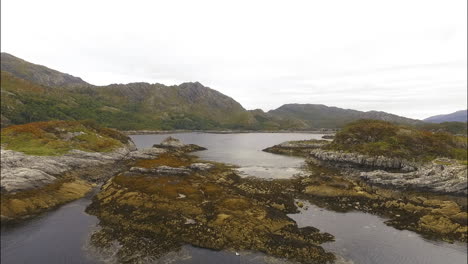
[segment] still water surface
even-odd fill
[[[186,133],[179,133],[170,135],[185,143],[196,144],[207,148],[207,150],[193,153],[202,159],[226,163],[238,166],[240,172],[248,176],[253,176],[265,178],[288,178],[296,174],[301,172],[300,168],[304,162],[303,158],[271,154],[261,151],[264,149],[285,141],[293,140],[314,139],[320,139],[324,134],[282,133],[251,133],[229,134]],[[140,135],[130,136],[138,148],[150,147],[155,143],[159,143],[169,135],[159,134],[157,135]]]
[[[301,226],[311,225],[336,236],[336,241],[324,244],[325,248],[342,256],[351,263],[374,264],[405,264],[409,263],[422,264],[467,264],[467,250],[465,244],[452,244],[425,240],[413,232],[397,230],[384,224],[385,219],[372,215],[359,212],[339,213],[322,209],[309,204],[309,209],[297,214],[289,215]],[[90,233],[97,228],[98,219],[83,212],[90,203],[92,195],[83,198],[15,226],[2,226],[1,241],[1,264],[20,263],[28,264],[45,263],[49,264],[70,263],[103,263],[101,256],[89,248],[88,241]],[[244,134],[227,134],[181,133],[182,134],[171,134],[186,143],[198,144],[209,149],[195,154],[203,159],[228,163],[238,166],[240,171],[251,176],[271,178],[282,178],[289,177],[299,172],[304,159],[261,152],[265,148],[289,140],[320,138],[318,134],[295,134],[291,133],[277,134],[258,133]],[[169,254],[155,263],[221,263],[225,264],[236,263],[285,263],[261,254],[243,251],[239,257],[232,252],[218,252],[186,246],[181,251]],[[139,148],[150,147],[169,135],[136,135],[131,137]]]

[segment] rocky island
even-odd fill
[[[336,210],[359,210],[378,214],[391,218],[386,223],[398,228],[416,231],[428,237],[463,241],[467,241],[467,190],[466,137],[456,136],[444,133],[431,133],[382,121],[370,120],[363,120],[352,123],[336,134],[334,141],[310,140],[286,142],[266,149],[264,151],[282,154],[303,156],[307,158],[307,168],[311,173],[310,177],[301,180],[304,187],[304,198],[314,203]]]

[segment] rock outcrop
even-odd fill
[[[323,163],[328,163],[338,167],[346,167],[350,166],[373,169],[394,170],[398,170],[406,172],[415,171],[417,168],[417,164],[401,159],[396,158],[392,158],[381,156],[373,156],[365,155],[357,153],[352,153],[337,151],[331,151],[320,149],[315,149],[310,152],[310,156],[318,160]]]
[[[149,174],[158,176],[165,175],[180,175],[178,176],[188,175],[192,172],[190,169],[184,168],[177,168],[169,166],[159,166],[154,168],[150,168],[134,167],[130,168],[130,172],[135,172],[145,174]]]
[[[346,175],[354,176],[358,176],[362,179],[372,184],[386,185],[401,189],[419,189],[433,192],[448,193],[460,195],[468,194],[467,181],[467,166],[459,164],[457,161],[448,159],[436,159],[431,162],[421,163],[410,162],[406,160],[381,156],[376,157],[354,153],[349,153],[316,149],[311,151],[309,161],[321,165],[338,168],[345,169],[351,168],[353,170],[347,170]]]
[[[183,143],[178,139],[169,136],[159,144],[154,144],[153,147],[154,148],[170,149],[170,150],[182,152],[190,152],[197,151],[206,150],[206,148],[193,144],[185,144]]]
[[[459,165],[455,160],[450,164],[438,164],[437,160],[430,163],[420,166],[417,171],[405,173],[393,173],[381,170],[377,170],[369,172],[361,172],[359,177],[373,184],[389,185],[400,188],[425,189],[429,191],[464,195],[468,194],[467,167],[466,165]]]
[[[78,170],[103,167],[107,165],[111,165],[126,158],[135,147],[133,143],[111,152],[86,152],[77,150],[73,150],[65,155],[59,156],[39,156],[27,155],[23,153],[11,150],[1,149],[1,186],[2,192],[8,193],[22,191],[41,187],[52,183],[67,173]]]
[[[312,150],[321,148],[329,144],[330,142],[326,140],[301,140],[299,141],[287,141],[280,144],[269,147],[263,150],[263,151],[277,154],[294,155],[304,156],[308,156]]]
[[[187,152],[204,149],[196,145],[187,145],[171,137],[161,143],[162,148],[149,148],[137,150],[134,144],[131,140],[121,147],[109,152],[88,152],[74,149],[60,156],[44,156],[28,155],[17,151],[1,148],[1,193],[2,197],[1,210],[1,221],[15,219],[36,214],[50,208],[82,197],[92,189],[91,183],[96,182],[101,183],[120,173],[130,174],[134,173],[172,176],[176,175],[186,176],[195,171],[209,171],[214,165],[206,163],[194,163],[186,166],[174,167],[163,164],[154,167],[146,168],[136,166],[129,168],[131,164],[140,161],[151,161],[165,153],[172,153],[178,155]],[[71,133],[64,135],[72,137],[77,136]],[[162,160],[167,163],[170,160]]]

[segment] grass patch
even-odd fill
[[[6,148],[32,155],[45,155],[50,156],[61,155],[68,152],[73,149],[91,152],[109,152],[119,147],[128,142],[128,137],[115,130],[99,127],[92,122],[84,121],[50,121],[46,122],[38,122],[21,125],[11,126],[2,130],[1,135],[1,143],[5,144]]]
[[[332,150],[338,150],[376,156],[380,155],[389,157],[402,158],[410,160],[426,161],[441,157],[463,160],[467,160],[467,137],[463,136],[455,136],[451,134],[443,132],[432,132],[405,126],[396,125],[385,121],[369,120],[359,120],[348,125],[336,134],[335,138],[331,144],[325,147]]]

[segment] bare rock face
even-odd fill
[[[371,156],[355,153],[340,152],[336,151],[331,151],[319,149],[315,149],[310,152],[311,157],[316,159],[323,163],[327,163],[332,164],[337,167],[355,166],[373,169],[392,170],[398,170],[406,172],[415,171],[417,168],[417,164],[408,161],[403,159],[385,157],[383,156]]]
[[[1,149],[1,188],[2,192],[16,192],[31,189],[38,188],[52,183],[68,172],[82,170],[91,167],[101,167],[114,164],[116,162],[127,158],[134,148],[133,142],[123,147],[110,152],[88,152],[77,150],[73,150],[66,154],[61,156],[34,156],[11,150]]]
[[[331,151],[317,149],[311,151],[310,156],[313,162],[322,165],[340,168],[351,168],[355,169],[346,173],[358,177],[370,183],[380,185],[386,185],[402,189],[419,189],[433,192],[448,193],[460,195],[468,195],[467,170],[467,165],[460,165],[457,161],[448,159],[438,159],[428,163],[413,163],[406,160],[381,156],[371,156],[354,153],[350,153]]]
[[[361,172],[360,177],[369,182],[375,184],[389,185],[402,188],[411,188],[424,189],[435,192],[458,194],[464,195],[468,194],[467,167],[466,165],[460,165],[455,162],[452,164],[438,164],[437,159],[436,161],[422,166],[416,171],[405,173],[392,173],[380,170],[377,170],[369,172]]]

